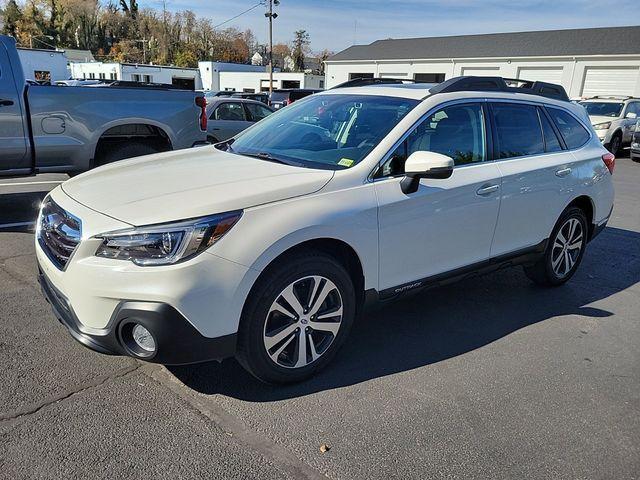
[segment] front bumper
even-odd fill
[[[104,328],[91,328],[83,325],[78,319],[68,299],[59,291],[52,284],[39,266],[38,277],[42,292],[51,306],[56,317],[66,327],[73,338],[84,346],[99,353],[115,355],[125,355],[151,362],[172,365],[189,364],[215,360],[221,360],[235,355],[237,334],[233,334],[215,338],[204,337],[174,308],[167,304],[158,302],[124,301],[120,302]],[[152,356],[141,356],[131,349],[127,340],[127,326],[136,323],[140,324],[150,331],[158,347]]]

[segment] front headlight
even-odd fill
[[[96,237],[104,240],[94,255],[100,257],[131,261],[140,266],[173,264],[190,258],[207,249],[226,234],[242,216],[242,211],[236,211],[216,215],[173,223],[147,226],[105,233]]]
[[[606,130],[610,128],[611,126],[611,122],[603,122],[605,123],[601,123],[593,125],[594,129],[597,130]]]

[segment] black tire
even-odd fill
[[[633,151],[630,155],[631,160],[635,162],[639,162],[640,164],[640,154],[634,154]]]
[[[254,376],[265,383],[288,383],[301,381],[315,374],[329,363],[346,340],[356,314],[356,296],[352,280],[344,267],[329,255],[316,251],[309,251],[288,256],[265,272],[254,287],[245,305],[240,323],[236,357],[243,367]],[[328,337],[330,341],[318,358],[301,367],[288,367],[282,366],[272,359],[265,344],[266,325],[271,317],[271,307],[287,287],[310,276],[320,276],[333,282],[340,295],[342,306],[342,317],[337,334]],[[294,358],[299,352],[299,335],[305,335],[305,339],[322,332],[318,331],[306,332],[311,327],[305,327],[304,331],[299,328],[274,347],[275,351],[290,339],[292,347],[296,347],[296,353],[290,356]],[[312,358],[310,340],[305,340],[305,359]],[[290,323],[289,327],[296,325],[301,326],[297,321],[283,317]],[[307,303],[307,309],[313,301],[305,302],[300,300],[300,304]],[[278,361],[283,354],[287,359],[286,351],[276,357]]]
[[[140,142],[128,142],[126,143],[119,144],[108,150],[98,161],[98,166],[105,165],[116,161],[157,153],[159,150],[152,145]]]
[[[613,155],[618,156],[620,152],[622,145],[622,136],[620,133],[616,133],[612,138],[607,148]]]
[[[215,144],[219,143],[219,140],[212,136],[207,136],[207,141],[211,144]]]
[[[585,251],[588,238],[588,225],[586,216],[583,210],[577,207],[570,207],[563,212],[555,226],[549,239],[544,255],[534,265],[524,266],[524,271],[528,278],[538,285],[550,287],[564,284],[575,274],[582,260]],[[582,236],[582,242],[580,248],[575,257],[572,257],[570,252],[569,262],[574,262],[567,272],[558,273],[554,268],[554,259],[558,260],[558,255],[561,255],[560,263],[566,264],[563,260],[565,253],[561,248],[556,246],[556,242],[561,243],[559,236],[560,231],[562,230],[562,237],[566,236],[568,222],[573,219],[577,220],[580,225]],[[568,238],[567,244],[571,243],[572,239]],[[573,242],[577,242],[577,237]]]

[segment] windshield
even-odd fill
[[[314,168],[326,168],[335,169],[348,168],[360,162],[419,101],[411,99],[380,96],[338,94],[334,95],[313,95],[297,102],[259,122],[256,126],[240,134],[228,148],[230,152]]]
[[[624,103],[606,102],[581,102],[581,105],[584,106],[587,111],[588,115],[593,116],[619,117],[621,113]]]

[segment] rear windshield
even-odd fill
[[[229,144],[228,151],[234,153],[255,156],[269,160],[315,168],[342,169],[352,167],[366,157],[401,119],[418,104],[419,100],[383,96],[363,95],[334,94],[330,95],[313,95],[294,103],[261,121],[254,127],[242,133]]]
[[[588,115],[593,116],[619,117],[622,111],[624,105],[623,103],[609,102],[581,102],[581,104],[587,111]]]
[[[289,92],[281,92],[273,91],[271,95],[271,99],[272,103],[274,101],[279,102],[288,99],[289,95]]]

